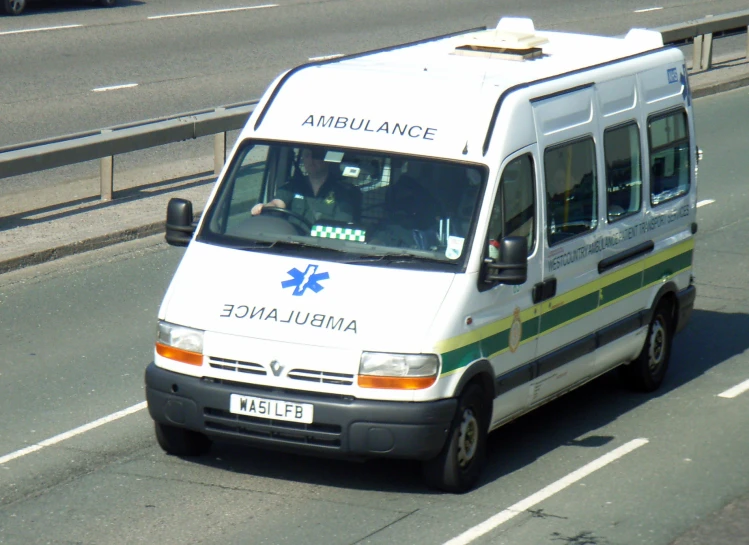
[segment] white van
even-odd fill
[[[469,31],[362,54],[303,65],[281,75],[266,92],[244,128],[196,226],[190,202],[174,198],[167,210],[167,241],[188,247],[160,308],[154,361],[146,370],[147,401],[161,448],[174,455],[198,455],[219,439],[325,455],[421,459],[428,485],[460,493],[476,485],[484,460],[488,432],[619,365],[632,386],[653,391],[665,378],[673,336],[688,322],[695,296],[692,274],[696,213],[697,144],[684,58],[677,48],[664,48],[659,33],[633,29],[623,39],[536,30],[529,19],[503,18],[496,29]]]

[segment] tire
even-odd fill
[[[436,458],[424,462],[422,468],[425,481],[430,487],[453,493],[463,493],[469,491],[479,479],[485,462],[489,411],[490,406],[481,387],[474,383],[467,387],[459,399],[457,411],[449,430],[446,443],[442,451]]]
[[[24,11],[26,4],[26,0],[3,0],[5,12],[11,15],[20,15]]]
[[[117,4],[117,0],[99,0],[99,5],[105,7],[113,7]]]
[[[211,440],[201,433],[157,422],[155,422],[155,432],[158,443],[167,454],[187,457],[204,455],[210,450],[211,444]]]
[[[673,334],[672,306],[666,301],[661,301],[655,311],[649,325],[646,341],[638,358],[629,364],[622,367],[622,373],[629,386],[639,391],[651,392],[659,388],[663,381],[668,367],[671,353]]]

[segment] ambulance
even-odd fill
[[[502,18],[494,29],[476,29],[364,53],[303,64],[280,75],[262,97],[239,136],[198,221],[194,224],[192,202],[174,198],[167,207],[167,242],[187,248],[159,309],[154,359],[145,372],[147,402],[159,445],[171,455],[192,456],[207,453],[213,441],[234,441],[261,448],[357,459],[386,457],[419,460],[428,486],[460,494],[478,485],[487,454],[489,432],[616,367],[628,384],[646,393],[662,385],[669,362],[673,339],[689,320],[695,297],[692,268],[696,222],[697,149],[689,84],[682,52],[664,45],[660,33],[636,28],[619,38],[536,30],[530,18]]]

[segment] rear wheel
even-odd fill
[[[482,388],[476,384],[470,384],[460,397],[456,414],[449,431],[446,443],[442,451],[436,458],[423,463],[423,474],[426,482],[429,486],[449,492],[460,493],[466,492],[472,488],[479,478],[485,462],[489,407]]]
[[[648,331],[646,342],[638,358],[621,369],[626,381],[635,389],[646,392],[654,391],[660,386],[665,376],[668,366],[671,352],[673,331],[672,308],[668,301],[661,301],[654,312]]]
[[[211,440],[201,433],[157,422],[155,422],[155,432],[158,443],[166,453],[177,456],[198,456],[206,453],[210,450],[211,444]]]
[[[26,0],[3,0],[6,13],[13,15],[20,15],[25,8]]]

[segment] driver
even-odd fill
[[[251,210],[252,215],[259,215],[265,207],[275,207],[287,209],[304,218],[312,225],[328,220],[338,223],[351,223],[359,221],[361,213],[362,195],[359,189],[342,182],[337,174],[337,169],[332,169],[329,163],[324,161],[325,151],[318,148],[304,148],[301,153],[301,160],[307,175],[299,178],[295,178],[278,188],[275,197],[268,203],[257,203]]]

